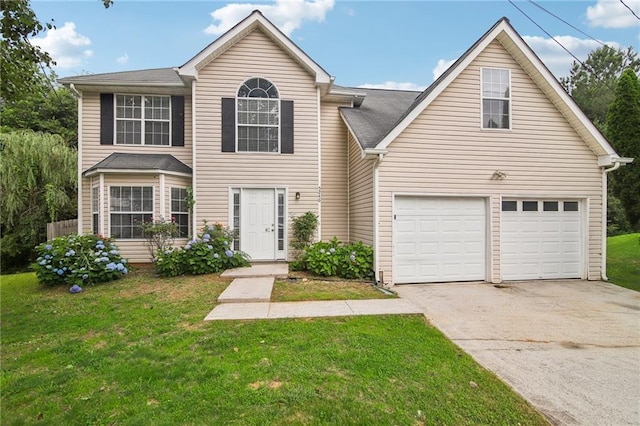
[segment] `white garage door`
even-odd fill
[[[485,280],[486,274],[485,260],[486,256],[486,213],[485,200],[481,198],[443,198],[396,196],[395,203],[393,238],[394,244],[394,283],[413,283]]]
[[[579,202],[571,200],[503,200],[501,216],[501,254],[502,276],[504,280],[548,279],[567,278],[581,278],[583,266],[582,222]]]

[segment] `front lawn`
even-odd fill
[[[203,317],[213,308],[216,298],[229,282],[214,275],[156,280],[150,273],[138,272],[114,283],[85,288],[84,292],[72,296],[65,288],[46,288],[37,283],[33,273],[0,277],[2,339],[2,402],[1,425],[33,424],[181,424],[187,425],[222,424],[262,425],[273,424],[509,424],[546,425],[545,419],[493,375],[482,368],[417,315],[283,320],[204,322]]]
[[[608,277],[611,282],[620,286],[635,290],[640,292],[640,233],[615,236],[607,238],[607,273]]]

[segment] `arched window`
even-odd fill
[[[252,78],[243,83],[238,91],[236,100],[237,104],[237,152],[280,152],[280,102],[277,88],[269,81],[263,78]]]

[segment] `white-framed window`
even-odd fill
[[[280,149],[280,101],[277,88],[269,81],[263,78],[251,78],[243,83],[237,93],[236,105],[237,123],[237,152],[267,152],[278,153]]]
[[[483,129],[511,129],[511,74],[509,69],[489,68],[481,68],[481,79],[482,105],[481,103],[482,125]]]
[[[91,201],[92,211],[92,231],[94,235],[99,235],[99,212],[100,208],[99,199],[99,186],[92,186],[92,197]]]
[[[116,134],[115,143],[130,145],[158,145],[169,146],[171,142],[171,96],[115,94],[115,106],[116,110],[115,117]]]
[[[240,200],[240,189],[234,189],[232,195],[233,193],[233,229],[235,232],[235,238],[233,242],[233,250],[240,250],[240,207],[241,209]]]
[[[139,239],[144,237],[140,225],[144,222],[148,222],[153,220],[153,186],[110,186],[110,236],[119,239]]]
[[[179,188],[173,187],[170,189],[171,201],[171,220],[177,224],[178,230],[178,238],[186,238],[189,234],[189,208],[187,200],[187,188]]]

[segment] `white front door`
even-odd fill
[[[242,196],[240,236],[242,250],[250,256],[252,260],[275,260],[275,237],[276,233],[275,210],[275,199],[276,191],[273,189],[242,189]]]

